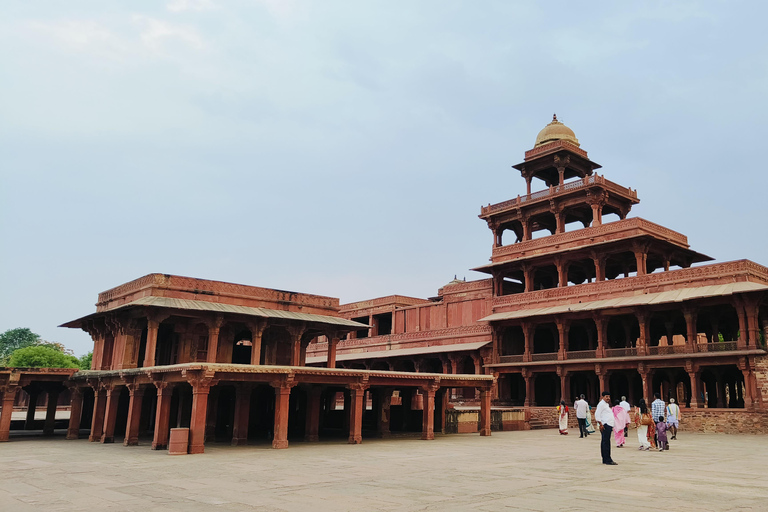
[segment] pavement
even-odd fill
[[[556,429],[513,432],[494,432],[490,438],[472,434],[439,436],[431,442],[415,438],[367,439],[359,446],[336,441],[313,443],[295,442],[286,450],[273,450],[267,444],[233,447],[223,444],[208,444],[204,455],[169,456],[166,451],[151,451],[147,445],[134,447],[55,438],[15,438],[0,445],[0,510],[12,512],[41,511],[304,511],[597,511],[604,510],[725,511],[768,511],[768,481],[765,470],[768,459],[768,440],[765,436],[680,433],[667,452],[638,452],[633,430],[626,448],[612,450],[617,467],[600,464],[599,433],[582,440],[576,435],[561,436]]]

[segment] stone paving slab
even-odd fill
[[[612,450],[618,466],[605,466],[600,463],[598,434],[585,439],[559,435],[556,429],[519,432],[499,432],[486,439],[475,434],[439,436],[433,441],[414,439],[366,440],[359,446],[338,442],[294,443],[286,450],[273,450],[263,445],[239,447],[212,444],[203,455],[173,456],[150,450],[148,446],[129,447],[52,438],[13,439],[0,445],[0,510],[5,511],[196,511],[428,511],[586,511],[646,507],[678,512],[697,511],[768,511],[768,438],[761,436],[681,433],[668,452],[639,452],[631,442],[624,448]]]

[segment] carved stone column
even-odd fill
[[[70,392],[70,415],[66,439],[70,440],[79,438],[79,433],[82,411],[82,404],[83,400],[82,391],[79,387],[73,386],[69,388]]]
[[[390,427],[391,399],[393,392],[393,388],[384,388],[379,390],[380,396],[379,406],[380,408],[378,415],[378,429],[380,437],[387,438],[391,436]]]
[[[524,407],[535,406],[534,387],[534,383],[535,375],[528,368],[523,368],[521,371],[522,377],[524,378],[526,391],[524,403]]]
[[[697,364],[695,364],[690,360],[686,360],[685,369],[689,376],[691,387],[691,406],[694,408],[699,408],[703,407],[701,395],[700,378],[700,370]]]
[[[697,331],[696,327],[697,319],[697,314],[695,309],[684,309],[683,312],[686,324],[686,351],[690,353],[697,351]]]
[[[231,442],[231,446],[238,446],[247,445],[247,438],[249,425],[250,407],[252,388],[250,384],[246,383],[235,383],[235,404],[233,428],[233,436]]]
[[[129,391],[129,405],[125,436],[124,441],[124,446],[134,446],[138,445],[138,438],[143,399],[145,390],[139,385],[134,382],[128,382],[126,385]]]
[[[607,331],[608,323],[607,319],[597,314],[594,318],[595,323],[597,332],[597,339],[598,345],[596,353],[596,357],[601,358],[605,358],[605,347],[607,335]]]
[[[0,388],[2,392],[2,409],[0,412],[0,442],[4,442],[9,440],[9,436],[13,407],[19,388],[17,385],[9,385]]]
[[[116,423],[118,404],[121,386],[110,383],[103,386],[106,393],[106,399],[104,421],[104,430],[102,434],[100,442],[103,443],[114,443],[114,434]]]
[[[259,365],[261,360],[262,338],[267,325],[266,321],[257,322],[250,322],[248,325],[251,335],[252,340],[251,365]]]
[[[201,373],[192,375],[188,380],[192,387],[193,398],[189,432],[189,454],[204,453],[205,434],[209,393],[211,388],[217,381],[213,379],[213,372],[203,372]]]
[[[637,348],[637,355],[640,356],[646,355],[648,351],[650,331],[650,315],[642,310],[636,310],[635,314],[638,321],[640,334],[639,341]]]
[[[92,388],[94,392],[94,402],[91,426],[89,437],[89,442],[95,442],[100,441],[103,433],[103,429],[106,404],[106,391],[101,386],[99,380],[89,381],[89,384]]]
[[[482,388],[480,392],[480,436],[491,436],[491,391],[486,388]]]
[[[157,379],[153,383],[157,390],[157,399],[155,415],[155,424],[153,440],[151,449],[155,450],[166,449],[168,445],[170,422],[170,410],[173,387],[167,382]]]
[[[565,360],[567,357],[567,350],[570,322],[564,319],[558,319],[556,322],[558,333],[559,341],[558,360]]]
[[[150,367],[155,366],[156,356],[156,348],[160,322],[156,317],[152,316],[147,319],[147,336],[145,352],[145,357],[143,363],[143,367]]]
[[[209,363],[216,363],[218,354],[219,336],[223,320],[222,316],[217,316],[212,320],[207,323],[209,331],[208,336],[207,361]]]
[[[422,387],[424,393],[423,410],[422,435],[422,440],[434,440],[434,424],[435,402],[435,395],[438,388],[439,390],[439,382],[434,382],[429,385]]]
[[[524,353],[523,360],[526,362],[530,362],[532,358],[532,350],[534,331],[534,325],[526,322],[521,324],[524,336]]]
[[[362,422],[365,398],[365,392],[367,385],[363,383],[355,383],[347,386],[350,391],[350,405],[349,428],[349,436],[348,440],[349,444],[360,444],[362,441]]]
[[[288,436],[289,406],[289,402],[291,390],[296,384],[292,378],[287,378],[276,382],[272,382],[271,385],[275,390],[275,406],[274,425],[273,432],[274,434],[272,446],[276,449],[288,448]]]
[[[327,368],[336,368],[337,347],[340,340],[338,333],[334,333],[326,335],[328,341],[327,364]]]

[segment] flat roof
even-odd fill
[[[425,347],[419,347],[404,349],[395,349],[338,354],[336,358],[337,361],[347,361],[369,359],[376,359],[388,357],[397,357],[438,353],[463,351],[468,350],[476,350],[492,342],[490,341],[481,341],[483,342],[464,343],[448,345],[436,345]],[[327,353],[321,356],[307,357],[306,364],[327,362]]]

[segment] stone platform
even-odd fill
[[[43,438],[5,443],[0,450],[0,465],[4,470],[0,485],[0,509],[17,512],[94,510],[115,511],[352,511],[369,510],[586,511],[605,510],[613,503],[623,502],[622,508],[636,511],[638,503],[651,510],[651,498],[674,511],[732,511],[765,510],[768,497],[763,468],[768,457],[768,438],[761,436],[681,433],[668,452],[638,452],[631,441],[627,448],[613,450],[618,467],[600,465],[598,435],[579,440],[578,435],[560,436],[556,430],[493,433],[491,437],[480,438],[476,435],[439,436],[432,442],[403,438],[385,440],[367,439],[360,445],[349,445],[344,442],[294,443],[292,450],[272,450],[269,445],[232,446],[211,443],[202,455],[173,457],[164,452],[135,447]]]

